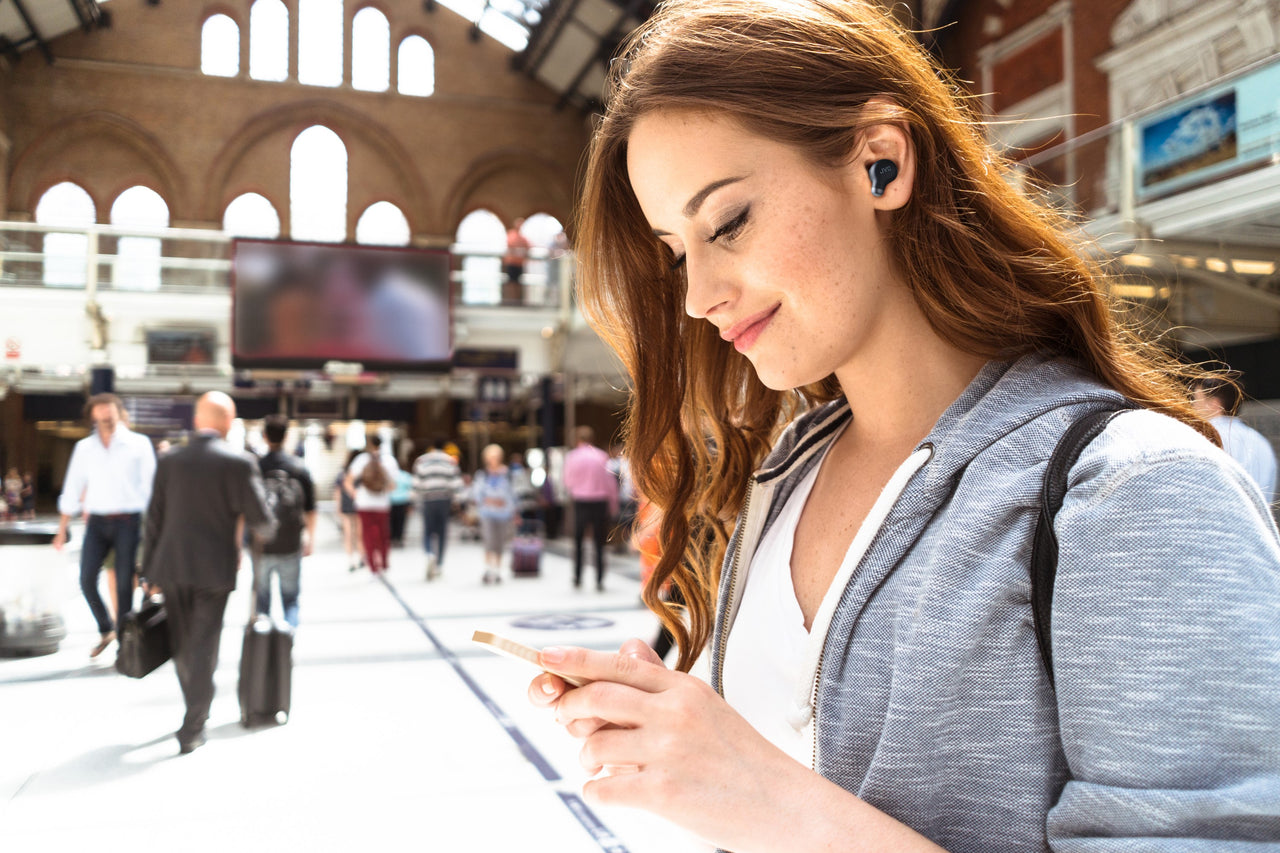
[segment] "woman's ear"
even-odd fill
[[[862,143],[851,162],[853,184],[857,191],[866,192],[876,210],[896,210],[906,205],[912,195],[916,168],[914,145],[905,127],[897,123],[887,122],[870,126],[863,134]]]

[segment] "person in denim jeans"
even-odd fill
[[[116,638],[116,626],[131,609],[137,550],[142,532],[142,515],[151,497],[157,460],[149,438],[129,429],[127,413],[120,398],[108,392],[90,397],[84,411],[94,431],[75,445],[68,467],[59,501],[60,524],[52,544],[59,551],[66,544],[70,519],[85,513],[86,523],[80,558],[80,587],[100,631],[100,639],[89,654],[97,658]],[[99,575],[109,552],[115,552],[116,571],[114,620],[98,590]]]
[[[273,539],[261,543],[254,550],[254,588],[256,599],[256,612],[269,615],[271,599],[271,579],[274,574],[279,578],[280,597],[285,620],[296,629],[298,623],[298,605],[302,558],[311,554],[315,536],[316,507],[313,481],[305,467],[298,458],[282,450],[289,423],[284,416],[272,415],[264,421],[264,434],[269,450],[259,461],[268,503],[277,519],[278,526]]]
[[[457,461],[442,449],[447,441],[443,436],[432,437],[430,449],[416,459],[413,465],[413,494],[421,503],[423,522],[424,549],[427,555],[427,579],[432,580],[440,575],[447,538],[448,523],[455,497],[462,486],[462,479]]]

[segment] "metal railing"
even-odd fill
[[[1280,75],[1280,56],[1271,56],[1118,120],[1021,159],[1016,166],[1025,177],[1027,190],[1045,195],[1050,203],[1087,221],[1098,220],[1120,221],[1122,227],[1140,230],[1139,209],[1142,205],[1187,192],[1221,179],[1245,174],[1280,164],[1280,118],[1275,114],[1250,116],[1241,97],[1238,105],[1235,91],[1271,90]],[[1183,117],[1187,119],[1190,152],[1182,160],[1162,161],[1161,145]],[[1214,129],[1203,126],[1215,106],[1231,120],[1213,137]],[[1257,99],[1275,106],[1273,97]]]
[[[179,293],[230,291],[232,266],[232,236],[220,231],[181,228],[137,229],[99,225],[76,227],[9,221],[0,223],[0,287],[21,287],[84,291],[91,303],[98,291]],[[558,309],[569,305],[573,259],[570,253],[530,248],[523,273],[518,282],[507,281],[502,266],[503,249],[458,245],[450,246],[452,296],[455,307],[520,307],[534,309]]]

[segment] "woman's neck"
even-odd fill
[[[921,316],[922,328],[911,329],[897,335],[891,345],[879,347],[875,352],[836,374],[854,415],[853,430],[864,441],[880,444],[916,444],[927,435],[942,414],[960,395],[987,362],[986,358],[962,352],[939,337]]]

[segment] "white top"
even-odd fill
[[[58,503],[59,513],[68,516],[77,516],[83,511],[96,515],[140,513],[147,509],[151,497],[156,466],[156,457],[150,440],[144,435],[132,431],[120,422],[115,429],[109,444],[104,446],[97,431],[75,443]]]
[[[1239,418],[1223,415],[1210,419],[1211,423],[1218,431],[1223,443],[1223,449],[1238,462],[1259,486],[1267,502],[1274,502],[1277,473],[1277,462],[1275,453],[1269,441]]]
[[[827,453],[799,482],[752,557],[744,583],[742,598],[725,649],[722,681],[726,700],[763,736],[802,764],[812,767],[814,754],[813,697],[817,668],[834,609],[876,533],[913,474],[928,460],[932,451],[926,448],[915,452],[895,471],[860,527],[820,605],[810,631],[806,632],[792,580],[791,563],[795,530]]]
[[[370,458],[370,453],[366,451],[358,455],[352,462],[348,470],[356,485],[354,501],[357,510],[389,510],[391,505],[390,496],[395,489],[395,480],[400,469],[394,457],[389,452],[383,451],[379,453],[379,458],[387,474],[387,489],[382,492],[371,492],[360,483],[361,475]]]

